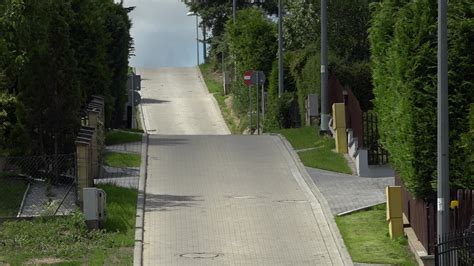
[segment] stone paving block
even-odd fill
[[[168,136],[150,135],[149,154],[145,209],[145,221],[143,261],[145,265],[343,265],[334,237],[322,215],[318,217],[320,211],[314,209],[291,172],[290,161],[283,155],[276,136]]]

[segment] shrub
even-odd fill
[[[391,163],[400,174],[408,189],[418,197],[430,196],[435,186],[436,168],[436,145],[437,67],[437,26],[437,7],[435,2],[426,0],[418,1],[387,1],[374,5],[374,14],[370,31],[374,91],[375,99],[374,104],[380,120],[379,129],[383,145],[391,153]],[[473,86],[474,74],[474,54],[465,52],[473,50],[474,27],[473,10],[469,0],[458,0],[449,2],[449,87],[450,133],[450,177],[454,187],[466,187],[470,184],[462,181],[464,175],[470,175],[463,162],[466,152],[462,147],[461,135],[468,131],[467,115],[469,111],[469,104],[474,102]]]
[[[271,70],[273,62],[276,56],[276,32],[275,25],[265,16],[263,12],[255,8],[248,8],[238,12],[236,25],[230,19],[226,26],[226,31],[230,54],[237,63],[237,77],[233,87],[234,101],[234,110],[241,115],[245,113],[249,110],[249,97],[251,97],[254,104],[256,100],[256,90],[250,90],[243,82],[243,73],[247,70],[261,70],[268,76]],[[252,107],[254,111],[256,107]]]

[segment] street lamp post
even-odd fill
[[[449,202],[450,198],[449,187],[449,137],[448,102],[448,70],[447,59],[448,55],[447,34],[447,0],[438,0],[438,54],[437,58],[438,62],[437,69],[438,73],[437,96],[438,99],[437,108],[437,156],[437,235],[439,240],[449,231]],[[446,265],[445,254],[442,254],[440,265]]]
[[[237,0],[233,0],[233,21],[234,25],[236,21],[236,14],[237,4]]]
[[[199,27],[198,14],[194,12],[189,12],[188,11],[187,16],[195,16],[196,18],[196,35],[197,53],[197,66],[201,65],[200,64],[199,55]]]
[[[321,0],[321,71],[320,69],[321,75],[321,119],[320,132],[329,132],[329,105],[328,82],[328,72],[327,57],[328,53],[327,32],[327,0]]]
[[[279,75],[278,92],[278,96],[281,97],[284,91],[284,66],[283,41],[283,0],[278,0],[278,37],[279,35],[278,43],[279,49],[278,53]]]

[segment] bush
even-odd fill
[[[251,90],[249,95],[249,88],[243,84],[243,73],[247,70],[261,70],[268,76],[271,70],[273,62],[276,56],[276,32],[275,25],[266,17],[262,11],[254,8],[248,8],[238,12],[236,25],[230,19],[226,26],[226,31],[230,54],[237,63],[237,77],[233,87],[234,101],[234,108],[237,113],[241,115],[245,114],[249,109],[249,97],[251,97],[254,104],[256,100],[256,90]],[[252,107],[254,111],[256,107]]]
[[[437,7],[435,2],[426,0],[416,1],[387,1],[374,5],[374,15],[370,31],[370,38],[372,57],[375,109],[379,116],[380,124],[379,129],[383,145],[391,153],[391,163],[400,174],[408,189],[418,197],[425,197],[434,192],[436,172],[436,144],[437,128],[436,117],[437,95],[437,62],[436,58],[437,52]],[[473,176],[463,162],[467,152],[462,147],[461,135],[468,131],[467,115],[469,111],[469,104],[474,102],[474,83],[474,54],[465,52],[473,50],[474,29],[473,10],[469,0],[458,0],[449,2],[449,64],[450,70],[449,81],[450,139],[450,178],[454,187],[469,187],[469,182],[463,182],[463,176]]]
[[[296,127],[300,125],[300,120],[298,108],[296,89],[296,82],[289,69],[288,63],[290,60],[288,55],[285,56],[284,73],[284,92],[280,97],[278,96],[279,84],[279,70],[277,60],[273,64],[272,71],[268,79],[269,89],[268,88],[267,107],[267,111],[265,116],[264,127],[265,131],[270,131],[282,128]]]

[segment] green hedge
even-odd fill
[[[241,116],[247,113],[249,109],[249,96],[251,96],[253,104],[252,109],[255,110],[256,93],[256,89],[251,89],[249,94],[249,88],[243,84],[243,75],[246,70],[261,70],[268,76],[271,70],[273,62],[276,56],[276,49],[277,45],[275,24],[270,21],[261,10],[254,8],[249,8],[237,12],[237,22],[235,25],[230,19],[226,25],[226,38],[228,42],[231,59],[237,62],[236,79],[234,82],[232,92],[234,96],[234,110]]]
[[[418,1],[385,1],[374,5],[374,14],[370,30],[370,40],[372,56],[373,78],[375,99],[374,104],[380,120],[379,129],[383,144],[391,154],[391,163],[401,175],[409,190],[419,197],[429,196],[434,190],[435,185],[437,154],[436,144],[437,69],[437,6],[435,1],[422,0]],[[468,122],[469,104],[474,102],[474,68],[474,54],[465,51],[473,51],[474,33],[473,6],[470,0],[449,1],[449,74],[450,146],[450,177],[453,185],[460,187],[471,187],[473,182],[466,182],[462,180],[473,180],[473,172],[463,162],[470,152],[462,143],[460,136],[468,131]]]

